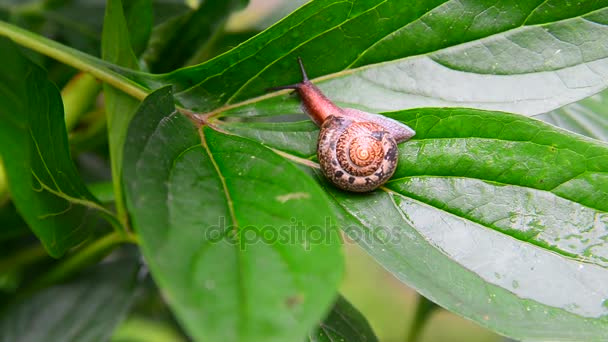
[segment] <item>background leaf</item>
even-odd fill
[[[261,31],[275,24],[311,0],[292,0],[290,1],[278,1],[278,4],[274,4],[272,11],[268,13],[260,20],[254,23],[253,28]]]
[[[182,323],[194,339],[256,341],[279,341],[303,339],[315,323],[319,321],[334,298],[342,272],[340,240],[325,196],[309,177],[278,155],[254,142],[203,128],[199,130],[184,116],[176,112],[168,89],[161,89],[146,99],[131,123],[126,145],[124,174],[129,206],[133,221],[141,240],[141,247],[155,279]]]
[[[70,157],[66,131],[63,118],[63,110],[59,90],[46,77],[46,73],[39,67],[21,55],[16,46],[5,38],[0,38],[0,44],[4,60],[1,66],[0,111],[0,151],[8,179],[12,199],[21,214],[52,256],[59,257],[68,249],[82,242],[89,234],[83,223],[91,208],[102,209],[86,188],[76,170]]]
[[[313,333],[310,334],[308,340],[311,341],[348,341],[350,342],[377,341],[376,336],[363,315],[353,307],[350,303],[340,296],[337,300],[328,316]]]
[[[39,0],[34,1],[7,3],[0,4],[0,8],[7,12],[7,16],[11,22],[80,50],[96,56],[100,55],[101,38],[106,0]],[[125,11],[132,41],[136,52],[141,52],[147,42],[153,20],[155,24],[161,23],[171,17],[181,14],[189,9],[185,1],[165,0],[137,0],[125,2]]]
[[[565,129],[593,138],[604,141],[608,141],[608,91],[604,91],[598,94],[569,105],[559,108],[551,112],[535,116],[536,118]]]
[[[115,201],[119,218],[126,227],[127,215],[125,211],[124,197],[122,187],[122,160],[123,148],[129,123],[140,101],[108,84],[104,84],[104,96],[106,104],[106,112],[108,128],[108,139],[114,188]],[[129,32],[120,0],[109,0],[107,4],[102,41],[102,49],[103,59],[134,70],[138,70],[138,62],[131,47]]]
[[[124,257],[119,260],[98,265],[84,273],[74,280],[47,288],[20,302],[14,304],[5,310],[0,317],[0,341],[39,341],[43,340],[56,341],[102,341],[108,339],[116,325],[120,322],[125,315],[132,301],[137,282],[136,277],[138,268],[136,258],[130,257]]]
[[[418,132],[414,138],[400,146],[400,163],[395,175],[382,190],[366,195],[354,196],[327,186],[342,229],[380,263],[397,277],[440,305],[505,335],[520,339],[601,340],[607,338],[607,293],[604,285],[608,280],[606,245],[608,233],[608,182],[606,178],[608,147],[603,143],[566,132],[535,120],[511,114],[464,109],[420,109],[386,114],[407,124]],[[309,122],[283,123],[238,123],[224,122],[221,128],[263,143],[298,158],[308,158],[314,155],[316,128]]]
[[[133,53],[138,56],[144,51],[148,43],[152,30],[154,19],[154,15],[159,13],[153,13],[153,0],[132,0],[126,2],[124,5],[124,12],[125,18],[128,28],[129,35],[132,46]]]
[[[183,66],[198,51],[213,40],[215,35],[219,33],[231,12],[244,6],[249,2],[246,0],[231,0],[227,1],[202,1],[198,7],[187,12],[180,16],[175,17],[154,29],[154,38],[143,57],[146,61],[151,71],[158,73],[168,72]]]

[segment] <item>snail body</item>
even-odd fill
[[[375,189],[386,182],[394,174],[398,161],[398,149],[397,144],[411,138],[416,133],[410,127],[390,118],[349,108],[340,108],[332,102],[315,86],[310,82],[305,71],[302,61],[298,58],[303,78],[301,83],[273,88],[271,90],[288,89],[295,89],[299,94],[302,100],[304,110],[320,128],[320,132],[317,146],[317,155],[322,173],[335,185],[344,190],[355,192],[367,192]]]

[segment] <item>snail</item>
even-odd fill
[[[322,172],[334,185],[344,190],[355,192],[365,192],[372,191],[386,182],[394,174],[398,160],[398,143],[408,140],[415,135],[415,131],[408,126],[397,121],[377,114],[373,114],[350,108],[340,108],[331,101],[314,85],[310,82],[301,59],[297,58],[303,78],[301,83],[271,88],[269,90],[293,89],[297,91],[302,101],[304,110],[316,125],[320,127],[317,149],[317,155]]]

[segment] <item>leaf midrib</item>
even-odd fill
[[[238,280],[237,279],[238,297],[238,305],[241,307],[238,313],[239,319],[237,322],[239,328],[236,335],[240,335],[244,327],[243,325],[246,321],[246,309],[247,305],[246,290],[244,286],[243,276],[241,272],[245,269],[243,259],[239,249],[241,245],[240,235],[238,231],[240,226],[236,217],[233,201],[230,194],[225,178],[210,149],[204,132],[205,126],[200,126],[198,130],[201,142],[201,145],[207,154],[216,172],[221,183],[231,219],[234,226],[234,237],[237,242],[237,247],[233,248],[236,254],[237,266],[238,272],[236,272]]]

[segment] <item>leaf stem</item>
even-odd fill
[[[116,231],[126,236],[127,228],[116,214],[98,203],[87,199],[77,198],[68,195],[60,191],[51,188],[45,184],[32,172],[33,177],[37,180],[39,185],[45,190],[53,194],[58,197],[62,198],[70,202],[74,203],[93,209],[98,210],[101,216],[105,218],[113,227]]]
[[[415,342],[419,339],[421,331],[422,332],[426,322],[432,313],[438,306],[433,302],[429,300],[425,297],[419,294],[418,295],[418,300],[414,317],[406,339],[407,342]]]
[[[118,73],[110,69],[111,64],[75,49],[71,48],[8,23],[0,20],[0,35],[6,36],[14,41],[18,44],[50,57],[79,70],[84,71],[139,100],[143,100],[148,94],[148,90],[124,77]],[[118,68],[116,65],[111,68]]]
[[[42,288],[58,282],[67,278],[87,266],[97,262],[107,255],[118,245],[125,243],[138,244],[136,236],[130,233],[126,233],[113,232],[87,245],[75,254],[56,266],[48,272],[37,279],[34,286],[31,290]]]
[[[98,94],[101,89],[101,85],[92,75],[84,73],[79,73],[73,77],[61,91],[62,99],[64,108],[66,129],[69,133],[73,129],[78,122],[81,116],[86,113],[93,104]]]

